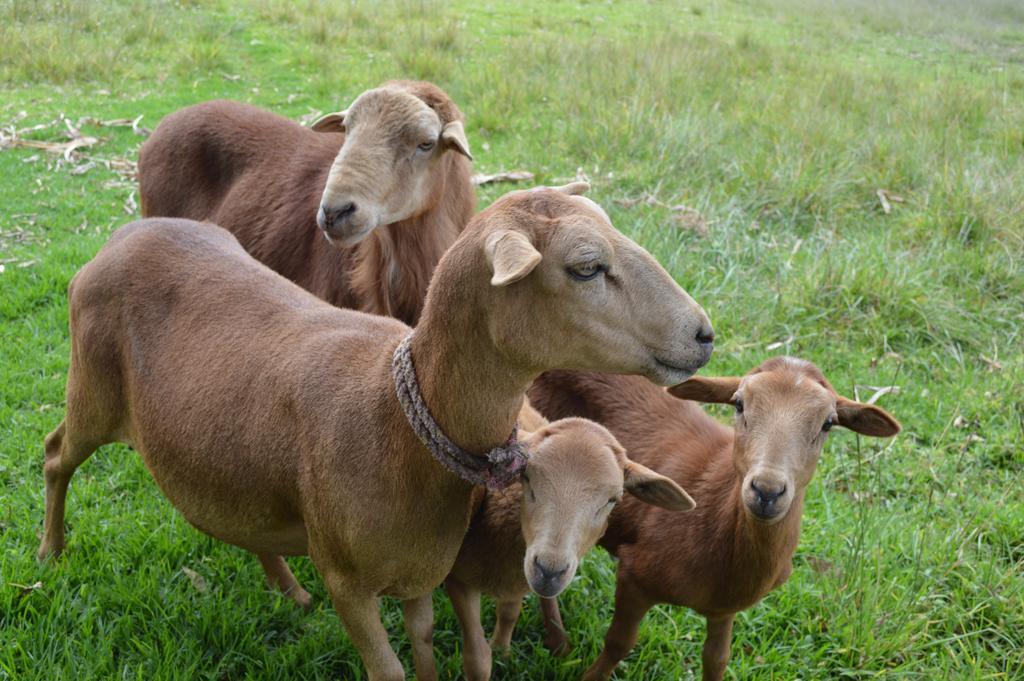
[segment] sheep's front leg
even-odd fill
[[[551,598],[539,597],[545,630],[544,645],[555,657],[564,657],[571,651],[571,644],[566,632],[560,613],[557,598]]]
[[[321,570],[334,606],[363,662],[369,681],[405,681],[404,669],[390,645],[387,632],[380,621],[379,604],[376,595],[362,591],[345,579],[340,573]]]
[[[617,583],[614,616],[605,638],[605,645],[599,657],[583,675],[583,681],[602,681],[610,678],[616,666],[629,653],[636,643],[640,623],[646,613],[654,604],[641,590],[622,578],[621,574]]]
[[[492,663],[491,649],[485,637],[480,618],[480,592],[472,589],[452,577],[444,582],[461,627],[463,642],[463,668],[468,681],[486,681],[490,678]]]
[[[432,603],[432,594],[428,593],[420,598],[402,601],[405,628],[412,645],[414,664],[418,681],[436,681],[437,673],[433,650],[433,631],[434,627]]]
[[[713,618],[707,618],[707,632],[702,654],[702,675],[703,681],[722,681],[730,656],[732,630],[735,614],[731,614],[723,617]]]
[[[507,652],[510,648],[513,632],[519,618],[522,606],[522,598],[498,602],[496,606],[496,626],[490,642],[492,650]]]
[[[312,596],[301,587],[294,575],[282,556],[271,554],[256,554],[265,572],[268,585],[279,590],[304,609],[309,609],[312,603]]]

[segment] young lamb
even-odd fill
[[[167,116],[140,150],[138,170],[143,217],[182,217],[213,222],[233,233],[252,256],[321,298],[335,305],[395,317],[411,325],[417,321],[433,268],[473,215],[476,198],[470,179],[470,153],[459,109],[442,90],[427,82],[393,81],[361,94],[345,112],[326,115],[309,128],[251,105],[227,101],[211,101],[186,108]]]
[[[680,382],[709,360],[712,334],[706,314],[645,251],[613,228],[598,205],[575,194],[587,186],[581,183],[558,190],[519,191],[505,196],[477,216],[439,263],[417,331],[396,320],[332,307],[254,260],[230,233],[215,226],[177,219],[146,219],[121,228],[69,285],[71,341],[66,417],[45,442],[46,520],[39,555],[42,559],[64,548],[64,504],[71,475],[101,444],[127,442],[137,450],[162,491],[187,520],[209,535],[259,554],[272,582],[296,584],[281,555],[310,555],[372,680],[405,678],[379,617],[377,597],[388,594],[402,600],[409,637],[429,639],[432,626],[430,593],[449,573],[468,527],[474,484],[505,485],[517,476],[525,455],[511,434],[527,388],[542,371],[556,367],[582,367],[641,374],[665,386]],[[433,657],[414,657],[418,678],[435,678]]]
[[[571,582],[583,555],[591,549],[605,530],[609,513],[625,492],[646,503],[673,510],[691,510],[695,502],[675,482],[627,458],[625,450],[604,427],[586,419],[568,418],[546,425],[541,418],[533,435],[524,435],[530,455],[520,483],[514,483],[504,490],[483,492],[460,551],[445,584],[461,626],[463,641],[463,668],[469,681],[487,681],[491,672],[491,648],[508,650],[523,598],[533,589],[546,605]],[[497,624],[489,647],[480,620],[480,597],[483,592],[497,600]],[[551,619],[544,643],[556,653],[566,651],[565,634],[559,623]],[[520,416],[520,426],[531,419]]]
[[[839,397],[817,367],[804,360],[780,356],[767,361],[742,378],[693,378],[666,391],[628,377],[553,371],[540,378],[529,395],[537,408],[548,417],[584,416],[608,426],[635,460],[662,472],[686,488],[697,502],[697,509],[682,521],[655,508],[628,499],[611,514],[609,529],[599,543],[619,559],[614,617],[601,655],[585,673],[584,680],[607,679],[636,642],[639,625],[646,612],[658,602],[687,606],[707,617],[707,634],[702,656],[704,680],[722,680],[729,657],[732,625],[736,613],[752,606],[787,580],[792,568],[791,559],[798,542],[805,490],[811,479],[828,432],[835,424],[868,436],[889,437],[900,431],[899,423],[881,408]],[[735,427],[729,429],[706,414],[697,404],[688,400],[736,405]]]

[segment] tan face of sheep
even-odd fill
[[[384,86],[362,93],[346,111],[326,115],[313,124],[312,129],[319,132],[345,132],[346,138],[330,170],[316,222],[329,240],[345,245],[355,244],[377,227],[411,218],[431,208],[443,193],[444,174],[439,167],[446,152],[453,151],[472,159],[461,120],[444,123],[436,112],[421,99],[399,87]]]
[[[855,402],[838,395],[817,368],[808,361],[787,357],[769,360],[743,378],[713,378],[697,377],[669,390],[674,396],[706,402],[732,403],[736,407],[734,451],[734,465],[742,480],[742,497],[746,511],[752,519],[768,524],[777,523],[785,517],[796,495],[802,493],[813,476],[824,443],[831,427],[839,425],[868,436],[889,437],[899,432],[899,425],[888,413],[876,406]]]
[[[544,597],[553,597],[562,591],[572,579],[584,554],[593,547],[606,530],[610,512],[625,492],[633,494],[645,502],[673,510],[691,510],[695,505],[691,497],[673,481],[629,460],[624,450],[611,433],[597,423],[571,417],[543,427],[526,440],[531,453],[528,466],[522,478],[523,496],[521,519],[526,548],[524,569],[530,588]]]
[[[517,362],[543,370],[552,365],[576,370],[599,365],[621,373],[640,373],[659,385],[672,385],[688,378],[709,360],[713,347],[713,330],[705,312],[666,272],[649,253],[614,228],[602,208],[579,194],[587,189],[586,183],[575,183],[554,191],[541,189],[511,192],[485,211],[494,214],[483,250],[493,269],[492,285],[501,291],[493,304],[509,313],[491,315],[489,332],[494,339],[520,339],[500,344],[518,349]],[[530,356],[531,352],[545,352],[544,356]],[[529,332],[530,342],[520,337]]]

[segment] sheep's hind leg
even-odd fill
[[[71,477],[79,466],[103,443],[77,440],[74,433],[68,433],[67,418],[55,430],[46,437],[44,446],[45,510],[44,533],[37,555],[39,560],[43,561],[52,556],[59,556],[65,546],[65,529],[64,525],[66,497]]]
[[[273,554],[256,554],[265,572],[268,585],[279,590],[303,609],[309,609],[312,604],[312,597],[298,582],[293,573],[282,556]]]

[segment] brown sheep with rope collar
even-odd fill
[[[134,445],[165,495],[189,521],[210,535],[260,555],[272,582],[297,587],[280,555],[310,555],[372,680],[405,678],[379,616],[377,597],[388,594],[403,600],[406,628],[413,639],[428,640],[433,626],[430,593],[451,570],[469,522],[473,485],[444,468],[412,429],[394,390],[393,351],[412,330],[397,320],[332,307],[252,259],[225,229],[186,220],[150,219],[122,227],[68,288],[72,346],[65,420],[47,437],[45,446],[46,520],[39,555],[43,559],[64,549],[64,506],[71,475],[99,446],[116,440]],[[531,382],[544,370],[559,367],[639,373],[665,386],[684,380],[709,360],[713,336],[707,316],[646,251],[615,230],[600,207],[578,194],[587,186],[579,183],[563,189],[512,192],[475,217],[439,264],[411,345],[419,395],[443,433],[466,452],[484,453],[507,442]],[[417,677],[435,679],[433,656],[415,656]]]

